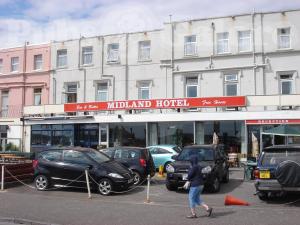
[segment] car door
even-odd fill
[[[86,187],[86,183],[85,170],[87,168],[93,164],[89,158],[82,152],[74,150],[64,150],[63,158],[64,162],[64,177],[65,185],[70,186],[82,187]]]
[[[139,152],[138,150],[130,149],[126,149],[116,148],[114,154],[114,160],[115,160],[121,163],[127,167],[131,169],[137,169],[138,166],[139,168],[139,156],[140,158]]]

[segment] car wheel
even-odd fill
[[[169,167],[171,162],[166,162],[164,166],[164,172],[166,172],[168,167]]]
[[[225,177],[224,175],[222,182],[223,180],[223,183],[228,183],[229,181],[229,171],[227,169],[226,175],[225,173]]]
[[[179,188],[175,185],[173,185],[168,182],[166,182],[166,188],[170,191],[175,191]]]
[[[44,175],[39,175],[35,178],[34,182],[36,189],[40,191],[44,191],[48,188],[49,184],[49,179]]]
[[[215,193],[220,191],[220,182],[218,177],[215,177],[211,186],[211,190],[214,194]]]
[[[258,194],[257,194],[259,199],[263,201],[269,200],[268,199],[268,192],[258,192]]]
[[[112,184],[110,180],[108,179],[101,179],[99,182],[98,189],[100,193],[100,194],[104,195],[108,195],[111,194],[112,190]]]
[[[141,175],[136,171],[131,172],[133,173],[133,177],[134,183],[132,184],[137,185],[141,182]]]

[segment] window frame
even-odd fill
[[[149,81],[139,81],[138,86],[138,99],[143,100],[151,99],[151,82]],[[142,92],[145,91],[148,90],[148,98],[142,98],[143,95]]]
[[[185,78],[185,96],[189,98],[195,98],[199,96],[199,81],[198,76],[189,76]],[[196,87],[196,95],[197,96],[193,97],[188,96],[188,88],[191,87]],[[188,84],[188,80],[192,80],[193,79],[197,80],[197,84]]]
[[[278,74],[279,86],[279,94],[282,95],[290,95],[294,94],[294,87],[295,83],[294,76],[294,72],[282,72]],[[287,83],[287,82],[291,84],[290,87],[290,93],[286,94],[284,94],[282,93],[283,89],[282,87],[283,83]],[[290,76],[290,78],[285,79],[281,78],[283,76]]]
[[[120,61],[120,47],[119,43],[111,43],[107,45],[107,62],[110,63],[119,63]],[[115,54],[118,56],[115,58],[111,58],[110,56]],[[118,46],[117,50],[112,48],[112,46],[113,46],[116,45]],[[110,53],[113,52],[113,54]]]
[[[198,55],[197,42],[197,36],[195,35],[187,35],[189,36],[185,36],[184,39],[184,56],[196,56]],[[193,53],[187,53],[188,46],[193,46]],[[193,37],[195,38],[195,41],[188,42],[187,39]]]
[[[0,74],[3,74],[3,62],[4,62],[3,58],[0,58]]]
[[[42,105],[42,88],[35,88],[33,90],[33,102],[35,106]],[[40,95],[38,96],[40,96],[40,104],[36,104],[36,100],[35,102],[36,99],[36,96]],[[39,92],[34,92],[39,89],[41,91]]]
[[[138,61],[150,61],[151,59],[151,41],[149,40],[145,40],[143,41],[139,41],[138,44]],[[141,56],[145,55],[141,53],[147,51],[145,50],[149,51],[148,56],[145,58]],[[146,46],[142,44],[146,44],[144,43],[148,43],[150,44]]]
[[[229,32],[221,32],[216,34],[217,36],[216,41],[217,39],[217,46],[216,51],[217,49],[217,54],[229,54],[230,52],[230,45]],[[223,45],[226,40],[227,44],[227,51],[221,52],[219,52],[219,47],[220,43],[223,43]],[[224,34],[227,34],[227,38],[222,38],[222,40],[219,36]],[[224,48],[225,47],[221,48],[224,49]]]
[[[105,102],[109,100],[109,82],[107,81],[103,81],[101,82],[97,82],[96,85],[96,101],[98,102]],[[106,92],[106,100],[104,101],[103,100],[99,100],[98,96],[99,92],[99,84],[100,85],[102,84],[106,84],[107,89],[105,90],[107,91],[100,91],[102,93]]]
[[[291,27],[283,27],[281,28],[277,28],[277,46],[278,50],[282,50],[291,49]],[[289,40],[289,46],[287,47],[280,47],[282,46],[281,37],[285,37],[288,36]],[[284,34],[281,33],[282,30],[288,30],[289,32],[289,34],[288,35]]]
[[[247,52],[251,52],[252,48],[252,35],[251,30],[240,30],[242,31],[238,31],[238,52],[242,52],[240,53]],[[249,49],[245,50],[241,50],[241,40],[246,40],[248,39],[249,41]],[[249,32],[249,37],[244,38],[246,37],[243,37],[242,39],[241,34],[242,33],[244,32]]]
[[[34,55],[34,65],[32,66],[34,66],[33,70],[36,71],[43,70],[43,55],[41,54],[38,54]],[[38,55],[39,56],[41,56],[41,60],[37,60]],[[40,68],[37,68],[37,64],[38,66],[37,61],[40,65]]]
[[[62,68],[66,68],[68,65],[68,53],[67,49],[61,49],[57,50],[57,63],[56,67],[60,69]],[[65,58],[65,63],[64,65],[60,65],[60,60],[63,58]],[[62,53],[65,52],[65,54],[64,55],[60,54]]]
[[[64,85],[65,93],[64,91],[65,97],[65,102],[68,103],[69,103],[68,100],[68,94],[76,94],[76,99],[75,103],[79,102],[78,101],[78,83],[65,83]],[[69,91],[69,86],[72,86],[70,85],[75,85],[76,87],[76,92]]]
[[[19,72],[19,66],[20,60],[18,56],[13,56],[15,57],[11,57],[11,72],[14,73]],[[15,59],[17,59],[17,63],[12,61]],[[16,66],[17,67],[16,70],[12,69]]]
[[[86,46],[82,47],[82,65],[84,66],[88,65],[92,65],[93,63],[93,46]],[[91,60],[92,61],[88,62],[85,61],[87,56],[91,56]],[[85,51],[89,49],[92,51]]]
[[[237,72],[231,72],[233,73],[228,73],[224,74],[224,96],[238,96],[239,94],[239,73]],[[236,95],[228,95],[228,91],[227,86],[233,86],[231,85],[236,85]],[[226,78],[230,76],[234,76],[237,78],[235,79],[228,79]]]

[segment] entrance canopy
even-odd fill
[[[300,136],[300,132],[297,130],[293,128],[288,125],[284,124],[281,125],[277,127],[272,128],[261,133],[264,134],[276,135],[283,136]]]

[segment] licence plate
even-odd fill
[[[187,180],[188,174],[182,174],[182,180]]]
[[[270,171],[260,171],[259,177],[262,179],[270,179]]]

